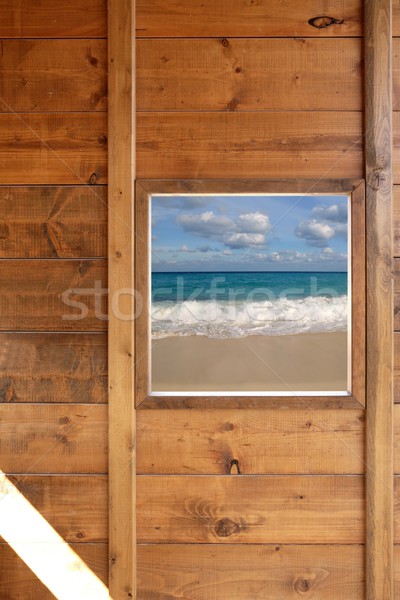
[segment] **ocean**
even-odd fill
[[[152,337],[157,338],[173,336],[203,335],[212,338],[227,338],[251,335],[280,335],[310,332],[347,331],[348,309],[348,278],[346,272],[184,272],[166,273],[152,272],[152,298],[151,311]]]

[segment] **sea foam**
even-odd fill
[[[280,335],[312,332],[346,331],[349,310],[348,297],[344,295],[339,297],[311,296],[300,299],[281,298],[276,300],[231,302],[214,300],[206,301],[189,300],[176,303],[171,301],[153,303],[151,311],[152,336],[156,338],[176,336],[202,335],[214,338],[227,338],[251,335]]]

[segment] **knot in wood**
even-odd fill
[[[235,522],[228,518],[223,518],[216,522],[215,527],[214,525],[214,530],[217,536],[222,537],[228,537],[239,532],[241,528],[239,524]]]
[[[89,184],[91,185],[95,185],[97,181],[97,177],[96,173],[92,173],[89,179]]]
[[[225,38],[224,37],[221,41],[222,46],[225,47],[225,48],[229,46],[229,41]]]
[[[344,23],[344,19],[337,19],[333,17],[327,16],[318,16],[313,18],[309,19],[308,23],[313,27],[320,29],[326,28],[332,25],[340,25]]]
[[[373,189],[377,191],[382,189],[386,184],[388,179],[385,170],[378,168],[374,168],[370,173],[368,177],[368,185]]]
[[[295,581],[294,586],[294,590],[298,593],[302,595],[307,593],[311,590],[313,586],[311,581],[305,577],[301,576]]]

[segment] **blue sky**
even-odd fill
[[[199,195],[165,196],[158,195],[151,198],[152,238],[152,270],[166,272],[181,271],[347,271],[347,223],[348,201],[347,196],[209,196]]]

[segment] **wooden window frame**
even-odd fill
[[[224,408],[253,407],[328,408],[356,408],[365,407],[365,364],[366,360],[365,337],[365,187],[364,181],[335,180],[314,181],[306,180],[217,180],[137,180],[136,185],[135,222],[135,271],[136,291],[141,302],[137,309],[135,329],[135,354],[137,358],[135,395],[137,408],[208,408],[213,407]],[[150,392],[150,376],[151,336],[149,312],[150,272],[149,263],[151,241],[150,203],[152,195],[175,193],[218,194],[242,193],[273,194],[347,194],[351,199],[351,280],[352,284],[351,305],[351,393],[334,395],[276,394],[234,394],[204,393],[200,395],[190,394],[161,394]]]

